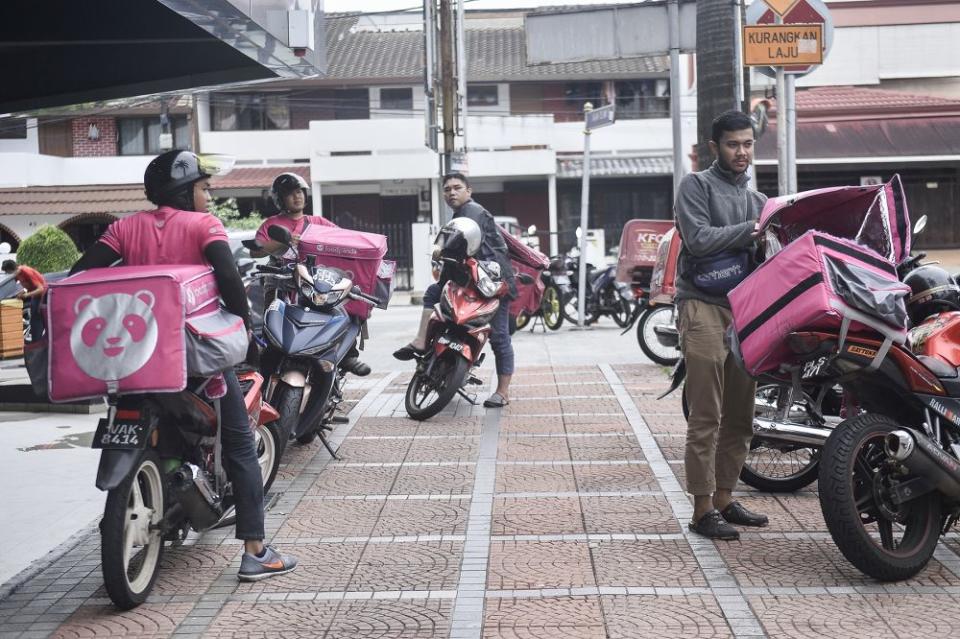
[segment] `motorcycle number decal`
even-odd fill
[[[847,348],[847,352],[855,355],[859,355],[864,357],[871,358],[871,359],[877,355],[877,350],[873,349],[866,348],[859,346],[852,345]]]
[[[112,420],[105,418],[100,418],[91,446],[92,448],[109,449],[140,449],[145,447],[147,443],[147,425],[141,422],[138,414],[134,417],[126,417],[121,414]]]
[[[452,341],[446,336],[442,336],[438,339],[438,343],[442,345],[446,345],[452,350],[458,352],[462,352],[465,346],[461,343]]]
[[[803,365],[803,369],[801,375],[802,380],[814,377],[820,374],[827,364],[828,358],[824,356],[806,363]]]

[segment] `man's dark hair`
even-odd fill
[[[455,179],[462,181],[466,188],[470,188],[471,186],[469,181],[467,177],[463,174],[459,172],[455,172],[444,175],[442,183],[442,186],[445,186],[448,181]]]
[[[11,273],[15,271],[17,267],[17,263],[13,260],[7,260],[3,261],[1,269],[5,273]]]
[[[719,144],[724,132],[740,131],[746,129],[750,129],[755,132],[755,128],[752,119],[747,115],[742,112],[735,110],[730,110],[720,115],[713,120],[712,125],[711,138],[715,143]]]

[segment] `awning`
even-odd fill
[[[0,113],[30,111],[43,108],[258,80],[311,77],[326,72],[322,1],[263,0],[132,0],[104,3],[78,2],[74,0],[35,0],[31,2],[5,2],[0,27],[0,51],[4,64],[4,80],[0,89]],[[299,14],[306,33],[313,32],[313,48],[293,49],[289,44],[288,20],[293,19],[287,9],[298,5],[312,6],[315,12]]]
[[[146,198],[142,184],[123,185],[46,186],[11,189],[0,189],[0,217],[19,215],[60,215],[109,214],[117,216],[155,208]]]
[[[850,121],[800,122],[797,127],[797,159],[800,164],[816,162],[823,163],[853,161],[860,163],[878,163],[922,161],[958,161],[960,157],[960,116],[857,120]],[[776,164],[776,125],[772,124],[757,143],[756,156],[758,165]]]
[[[224,176],[212,178],[211,183],[211,189],[215,191],[230,189],[251,189],[255,188],[266,189],[271,187],[274,179],[280,174],[286,172],[296,173],[310,183],[310,170],[309,165],[302,164],[291,166],[237,167]]]
[[[673,175],[673,161],[672,156],[633,157],[591,157],[590,177],[616,177]],[[557,165],[557,178],[579,178],[583,176],[583,158],[558,158]]]

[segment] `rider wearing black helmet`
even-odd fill
[[[271,187],[271,198],[280,213],[265,220],[258,230],[256,237],[257,242],[265,252],[272,254],[282,253],[286,247],[268,237],[268,229],[272,226],[279,225],[290,231],[295,245],[303,231],[310,224],[337,227],[334,223],[320,216],[306,215],[306,210],[310,194],[309,185],[299,174],[285,171],[275,178]]]
[[[146,169],[144,183],[147,196],[159,208],[137,213],[114,222],[95,245],[89,249],[71,269],[71,274],[91,268],[106,267],[121,259],[127,266],[166,264],[207,265],[213,268],[219,291],[228,310],[243,318],[249,330],[249,309],[241,278],[229,247],[225,230],[220,220],[207,212],[209,177],[230,170],[213,157],[200,157],[186,150],[171,150],[152,160]],[[227,393],[221,400],[221,435],[226,471],[233,486],[236,505],[236,536],[244,541],[245,550],[238,575],[240,580],[254,581],[293,570],[298,561],[262,543],[265,536],[262,478],[244,401],[235,372],[224,371]]]
[[[920,324],[931,315],[946,311],[960,311],[960,288],[947,271],[940,267],[929,263],[912,271],[904,278],[904,283],[911,287],[911,294],[907,301],[907,308],[911,322],[915,326]]]

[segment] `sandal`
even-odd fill
[[[483,406],[489,408],[501,408],[509,404],[509,400],[500,394],[495,392],[489,397],[484,401]]]

